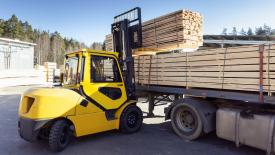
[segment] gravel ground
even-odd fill
[[[156,107],[155,111],[156,117],[152,118],[144,118],[144,123],[140,132],[129,135],[122,134],[116,131],[112,131],[83,137],[74,140],[67,149],[58,154],[64,154],[68,155],[73,154],[78,154],[125,155],[141,155],[170,155],[184,154],[191,155],[253,155],[266,154],[263,151],[245,146],[241,146],[240,148],[236,148],[233,142],[231,142],[217,138],[214,132],[195,141],[188,141],[182,140],[173,133],[169,121],[164,121],[163,107],[168,105],[164,105],[162,106]],[[29,87],[13,87],[15,88],[1,89],[0,93],[0,154],[14,154],[18,155],[43,154],[54,154],[49,149],[46,142],[40,141],[36,143],[30,143],[25,141],[20,138],[17,132],[17,120],[18,118],[17,113],[20,97],[20,93]],[[142,109],[146,116],[147,108],[147,103],[139,102],[138,104]]]

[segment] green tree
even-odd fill
[[[257,35],[271,35],[272,31],[272,28],[269,26],[265,24],[263,26],[256,28],[255,33]]]
[[[91,49],[96,50],[102,50],[102,43],[98,42],[93,42],[90,47]]]
[[[35,42],[38,38],[40,34],[40,31],[38,29],[34,29],[33,32],[33,42]]]
[[[221,34],[223,35],[227,35],[227,28],[224,28]]]
[[[24,33],[24,40],[27,41],[33,41],[34,39],[34,33],[31,25],[27,22],[27,21],[22,24],[22,25]]]
[[[60,34],[56,30],[52,35],[51,33],[50,39],[51,43],[50,44],[50,50],[48,56],[48,60],[55,62],[59,64],[61,63],[60,57],[63,57],[62,51],[63,43],[64,45],[63,39]],[[63,62],[63,59],[62,60]]]
[[[266,31],[262,28],[264,27],[258,27],[257,29],[256,27],[255,34],[258,35],[266,35]]]
[[[50,46],[50,37],[48,32],[44,31],[43,32],[37,31],[38,35],[36,39],[36,43],[37,45],[35,47],[35,51],[38,61],[38,63],[42,65],[47,61],[51,61],[52,59],[51,54],[49,57],[50,49],[51,51]]]
[[[251,28],[249,26],[247,33],[248,37],[249,36],[253,35],[253,32]]]
[[[105,39],[102,45],[102,50],[105,51],[106,51],[106,42]]]
[[[265,35],[270,35],[272,30],[271,27],[265,24],[264,23],[263,30],[265,31]]]
[[[22,22],[18,20],[18,19],[15,15],[11,15],[13,16],[6,22],[5,30],[4,28],[5,33],[5,37],[11,38],[15,39],[15,38],[19,39],[23,39],[24,37],[24,33],[23,29]]]
[[[4,32],[5,22],[4,20],[0,19],[0,37],[3,36]]]
[[[237,31],[236,27],[233,27],[231,35],[237,35]]]
[[[247,34],[243,28],[242,28],[240,32],[240,35],[247,35]]]

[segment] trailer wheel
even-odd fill
[[[50,130],[49,139],[49,145],[51,150],[55,152],[57,152],[61,151],[66,148],[66,147],[69,143],[71,139],[72,134],[71,133],[70,127],[67,121],[63,120],[57,120],[52,126]]]
[[[193,140],[197,139],[202,133],[203,131],[203,123],[198,111],[193,107],[187,104],[181,103],[179,103],[173,107],[171,114],[171,121],[174,132],[182,138],[184,139]]]
[[[136,132],[141,128],[143,119],[143,115],[141,109],[135,105],[131,105],[127,107],[126,107],[122,113],[120,119],[120,131],[124,133],[132,133]]]

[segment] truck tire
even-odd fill
[[[135,105],[131,105],[127,107],[126,107],[122,113],[120,119],[120,130],[122,133],[126,133],[128,134],[133,133],[139,131],[142,125],[143,119],[143,114],[140,108]]]
[[[61,151],[66,148],[66,147],[69,143],[71,139],[70,127],[67,121],[65,120],[57,120],[52,126],[50,130],[49,139],[49,145],[51,150],[55,152],[57,152]]]
[[[203,132],[203,123],[199,113],[195,108],[187,104],[183,103],[178,103],[178,104],[174,106],[171,112],[171,121],[172,127],[175,133],[179,136],[184,139],[190,140],[194,140],[198,138]]]

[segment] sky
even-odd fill
[[[52,32],[58,31],[63,37],[72,38],[76,39],[88,45],[95,41],[99,42],[103,42],[106,35],[110,33],[111,29],[111,25],[114,16],[135,7],[141,7],[142,11],[142,20],[145,21],[161,15],[181,9],[191,10],[201,13],[204,18],[204,34],[221,34],[223,28],[228,28],[228,31],[232,31],[232,27],[236,27],[239,32],[242,27],[246,30],[250,27],[254,30],[255,28],[266,24],[274,28],[275,28],[275,0],[0,0],[0,19],[9,19],[13,13],[14,14],[23,21],[27,21],[35,28]]]

